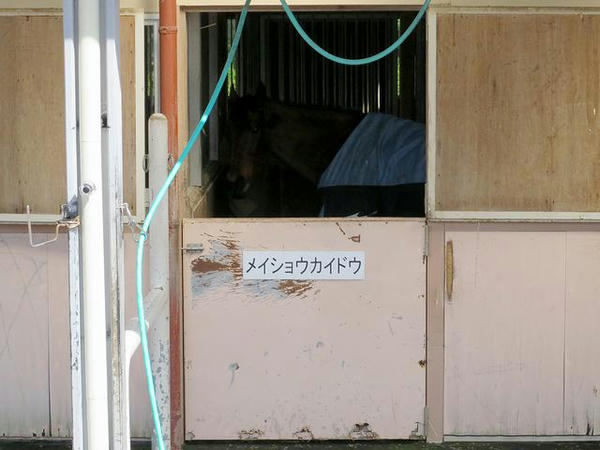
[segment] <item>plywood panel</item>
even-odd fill
[[[46,249],[34,249],[23,243],[22,237],[27,235],[20,235],[1,233],[0,239],[0,313],[0,435],[29,437],[49,435],[50,418],[49,401],[48,328],[49,306],[47,299],[48,279],[48,262]],[[47,239],[47,234],[35,234],[35,240]]]
[[[446,233],[446,242],[452,242],[453,252],[453,286],[452,299],[445,298],[445,401],[444,430],[446,435],[559,435],[563,433],[563,380],[565,281],[565,232],[536,232],[504,231],[482,232],[471,226],[463,231],[455,230]]]
[[[600,380],[598,376],[600,372],[600,356],[595,349],[600,348],[600,336],[597,319],[600,314],[600,277],[600,232],[583,232],[579,233],[567,233],[567,269],[566,276],[567,298],[565,326],[565,339],[566,343],[565,354],[565,406],[564,417],[566,434],[581,435],[597,435],[600,431]]]
[[[548,15],[506,14],[439,14],[437,18],[437,128],[435,182],[436,209],[442,211],[600,211],[600,16],[567,14]]]
[[[131,16],[122,16],[120,22],[120,69],[122,89],[123,161],[123,191],[124,201],[129,204],[133,213],[138,214],[136,206],[136,128],[135,63],[135,18]],[[144,115],[144,110],[137,113]],[[142,153],[145,149],[139,149]]]
[[[203,244],[203,253],[184,253],[184,314],[186,439],[293,439],[404,438],[422,433],[425,380],[425,268],[423,260],[424,226],[422,221],[266,221],[193,221],[184,226],[184,244]],[[357,281],[245,281],[241,279],[241,251],[245,250],[360,250],[366,252],[366,279]]]
[[[57,214],[61,203],[66,201],[64,131],[64,95],[62,17],[56,16],[0,16],[0,113],[0,213],[24,213],[27,202],[35,213]],[[121,72],[123,87],[123,118],[124,176],[125,200],[135,206],[135,75],[133,17],[121,17]]]
[[[28,202],[36,213],[58,213],[60,204],[66,201],[64,151],[64,88],[62,32],[62,19],[58,17],[0,17],[0,116],[0,165],[2,173],[0,177],[0,213],[23,213]]]

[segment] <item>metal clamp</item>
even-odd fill
[[[139,242],[139,238],[134,237],[138,235],[144,235],[146,239],[148,234],[144,231],[142,226],[134,219],[133,215],[130,210],[128,203],[124,203],[120,206],[121,212],[122,210],[123,215],[127,217],[127,225],[129,226],[134,238],[135,242]]]

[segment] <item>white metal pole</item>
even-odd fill
[[[101,117],[101,68],[99,0],[80,0],[78,4],[79,70],[80,176],[81,263],[83,307],[84,370],[87,432],[86,438],[88,450],[107,450],[109,446],[109,425],[107,381],[106,314],[104,238],[102,184]]]
[[[124,341],[125,337],[124,320],[124,251],[122,213],[121,209],[123,202],[122,92],[120,80],[120,7],[119,0],[104,0],[102,4],[101,17],[102,79],[102,98],[105,117],[103,132],[103,150],[104,220],[107,243],[105,252],[106,264],[106,283],[110,333],[109,362],[111,383],[109,385],[111,420],[111,441],[113,450],[125,450],[129,448],[129,442],[125,436],[127,415],[124,394],[127,380],[124,376]]]
[[[167,300],[169,287],[169,243],[168,202],[163,202],[162,206],[156,211],[149,234],[149,278],[152,288],[162,289],[164,293],[164,299],[154,321],[150,321],[150,351],[158,406],[161,413],[161,425],[166,448],[170,448],[170,346],[169,309]],[[157,194],[168,175],[168,125],[166,116],[162,114],[154,114],[150,117],[148,126],[149,144],[149,185],[153,197]],[[153,434],[153,448],[157,448],[155,438]]]
[[[68,236],[69,271],[70,339],[71,371],[72,436],[72,450],[84,450],[84,410],[81,331],[80,262],[79,256],[80,246],[80,234],[77,227],[69,229]],[[65,134],[67,189],[67,203],[78,196],[77,118],[76,41],[76,10],[74,0],[64,0],[63,7],[64,64],[65,82]]]

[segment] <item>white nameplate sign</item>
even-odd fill
[[[365,276],[365,253],[361,251],[243,251],[243,279],[282,280],[363,280]]]

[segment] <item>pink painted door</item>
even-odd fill
[[[268,220],[234,221],[204,220],[185,222],[183,262],[184,290],[185,415],[186,439],[402,439],[422,435],[425,398],[425,268],[423,255],[425,222],[416,220],[298,220],[274,221]],[[242,254],[249,251],[277,252],[364,252],[364,279],[268,279],[245,279],[243,274],[250,269]]]
[[[0,227],[0,349],[0,436],[13,437],[68,437],[72,436],[71,415],[71,385],[67,238],[65,234],[61,234],[57,242],[38,248],[30,248],[27,232],[7,232],[5,227]],[[131,417],[132,437],[149,437],[151,433],[151,421],[141,355],[139,350],[133,357],[130,377]],[[135,268],[135,243],[131,235],[127,235],[125,241],[125,279],[133,283]],[[126,318],[135,317],[135,289],[130,289],[128,283],[126,293]],[[53,238],[53,233],[34,233],[33,238],[36,243]]]
[[[540,225],[463,225],[446,226],[446,243],[452,242],[452,270],[446,274],[453,277],[451,298],[446,292],[445,315],[445,412],[444,427],[446,436],[534,436],[595,435],[600,429],[599,359],[594,349],[600,345],[600,335],[597,331],[597,318],[600,311],[600,234],[597,226],[573,226],[556,224]]]

